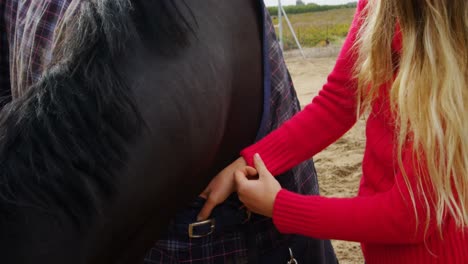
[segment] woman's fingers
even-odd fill
[[[258,153],[254,155],[254,163],[255,167],[258,172],[259,176],[259,178],[266,176],[272,176],[271,174],[266,167],[266,166]]]
[[[257,171],[253,168],[247,168],[244,158],[240,157],[225,168],[212,179],[209,184],[205,189],[200,195],[202,198],[207,199],[199,214],[197,218],[199,221],[208,219],[213,209],[218,205],[225,201],[230,194],[235,191],[235,186],[234,173],[236,169],[242,170],[245,175],[255,175]]]
[[[212,211],[217,205],[216,201],[214,199],[210,199],[209,195],[205,202],[197,218],[197,221],[203,221],[207,219],[210,215]]]
[[[256,208],[255,203],[262,200],[265,187],[265,184],[274,179],[265,178],[262,181],[262,177],[272,177],[271,173],[268,170],[258,154],[257,153],[254,157],[255,168],[248,166],[239,166],[243,160],[237,161],[237,168],[234,172],[234,183],[241,200],[246,206]],[[206,199],[206,201],[197,218],[198,221],[207,220],[212,211],[218,204],[222,203],[233,190],[229,187],[229,170],[221,173],[210,184],[202,193],[200,196]],[[260,175],[257,180],[255,176]],[[230,181],[232,182],[232,177]]]
[[[201,193],[200,197],[207,199],[199,214],[197,218],[198,221],[202,221],[207,219],[210,215],[213,209],[219,204],[223,202],[226,198],[233,190],[226,191],[225,188],[216,188],[218,184],[212,183]],[[256,175],[257,173],[256,168],[245,166],[235,171],[234,175],[235,179],[233,180],[237,183],[237,178],[241,179],[248,181],[247,177]],[[228,185],[228,182],[223,181],[222,185]],[[217,181],[220,183],[222,181]]]
[[[235,178],[238,195],[241,202],[253,212],[270,217],[272,216],[273,206],[274,200],[278,191],[281,189],[279,182],[272,176],[259,156],[255,154],[254,161],[256,167],[255,172],[258,172],[259,178],[255,180],[249,178],[248,174],[251,176],[254,170],[246,168],[243,170],[239,170],[235,172]]]
[[[248,166],[246,166],[236,171],[237,172],[241,173],[246,177],[249,179],[255,178],[258,174],[257,170],[255,168]]]
[[[249,181],[247,177],[250,175],[241,170],[237,170],[235,173],[235,180],[237,188],[237,191],[239,191],[239,187],[244,185]]]
[[[207,186],[204,190],[199,196],[205,199],[207,199],[209,195],[210,189],[211,189],[210,186]]]

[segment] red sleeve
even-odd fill
[[[415,180],[422,175],[415,175],[414,160],[409,150],[404,155],[404,168],[408,175],[409,182],[414,194],[416,205],[416,212],[413,206],[410,193],[401,172],[396,173],[394,186],[386,192],[378,193],[371,196],[361,196],[353,198],[329,198],[317,196],[308,196],[300,195],[284,190],[279,191],[274,204],[273,220],[277,228],[283,233],[293,233],[320,238],[346,240],[366,243],[411,244],[420,243],[433,234],[437,229],[434,216],[435,212],[432,207],[427,206]],[[429,200],[434,192],[430,187],[423,186]],[[426,218],[429,211],[432,219],[426,233]],[[417,227],[415,211],[419,217]]]
[[[357,33],[361,23],[360,13],[364,5],[362,0],[359,5],[347,37],[333,70],[329,76],[327,82],[319,93],[308,106],[279,128],[255,144],[241,151],[241,155],[245,158],[249,165],[253,165],[253,155],[258,152],[273,175],[277,175],[291,168],[319,152],[338,139],[356,123],[356,93],[357,81],[353,77],[353,70],[357,56],[353,49]]]

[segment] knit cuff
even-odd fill
[[[277,195],[274,203],[273,214],[273,221],[278,230],[282,233],[291,234],[300,234],[305,235],[310,233],[311,229],[310,225],[319,219],[314,213],[313,208],[317,208],[319,204],[319,199],[322,197],[316,196],[307,196],[298,194],[282,189]]]
[[[270,172],[275,176],[276,176],[284,172],[301,162],[297,162],[294,158],[294,153],[290,149],[290,145],[287,140],[287,137],[278,134],[274,132],[268,136],[264,138],[260,141],[248,147],[241,151],[241,156],[243,156],[249,166],[253,166],[253,156],[257,153],[260,155],[263,161]]]

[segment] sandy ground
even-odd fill
[[[318,174],[321,194],[326,196],[337,197],[352,197],[356,195],[361,174],[361,165],[364,147],[364,121],[360,120],[355,127],[351,130],[342,138],[314,157],[315,164]],[[329,47],[325,48],[305,49],[306,59],[302,58],[298,51],[285,52],[285,57],[289,69],[302,106],[306,105],[318,92],[325,82],[328,74],[333,68],[339,47]],[[361,251],[360,245],[356,243],[341,241],[332,241],[339,260],[341,264],[347,264],[364,263]]]

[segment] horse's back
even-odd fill
[[[148,248],[177,210],[199,194],[217,172],[237,157],[242,148],[254,142],[260,122],[263,104],[262,53],[259,9],[257,1],[244,0],[240,1],[217,1],[187,2],[188,10],[181,9],[193,27],[188,46],[180,47],[174,46],[173,50],[156,52],[140,41],[132,41],[133,48],[121,61],[120,71],[132,88],[138,106],[147,125],[145,136],[131,148],[127,176],[122,178],[118,187],[119,198],[109,215],[114,215],[111,222],[103,222],[96,234],[96,244],[106,245],[116,241],[116,229],[126,229],[117,235],[122,240],[133,239],[134,249],[123,252],[144,253],[141,249]],[[131,260],[135,255],[118,257]],[[139,229],[128,230],[128,225]]]
[[[134,50],[116,64],[122,64],[121,73],[131,85],[135,99],[148,128],[146,134],[133,150],[129,165],[143,163],[146,158],[149,166],[153,169],[147,183],[154,181],[156,187],[161,189],[161,193],[175,193],[174,198],[186,196],[194,197],[220,169],[224,167],[237,157],[242,148],[254,142],[260,122],[263,107],[262,56],[259,10],[256,1],[249,0],[235,1],[213,1],[186,3],[193,16],[194,32],[188,45],[163,54],[154,52],[144,47],[140,42],[136,41]],[[166,181],[174,185],[178,192],[155,183]],[[235,10],[242,10],[240,17]],[[160,158],[164,162],[157,162],[156,158]]]

